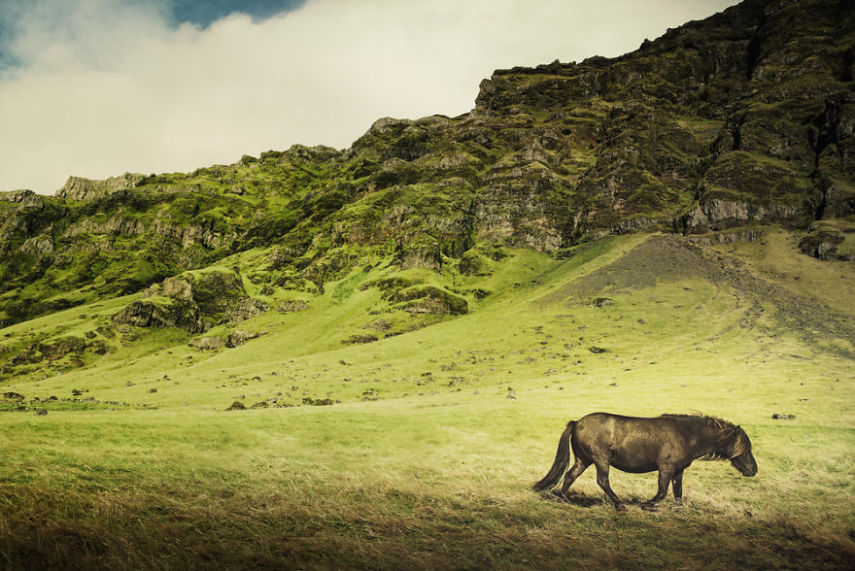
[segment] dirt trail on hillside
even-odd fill
[[[771,303],[776,309],[774,316],[782,328],[798,334],[812,343],[825,339],[842,338],[855,344],[855,316],[835,310],[818,300],[800,294],[782,285],[761,277],[750,271],[740,259],[698,245],[679,235],[654,235],[631,250],[619,259],[561,287],[540,301],[553,302],[565,299],[584,299],[617,293],[623,290],[634,290],[654,287],[659,283],[698,279],[731,289],[738,299],[744,300],[750,306],[746,311],[747,324],[752,326],[762,311],[762,303]],[[855,353],[843,351],[849,358],[855,358]]]

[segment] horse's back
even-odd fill
[[[666,418],[665,416],[655,417],[639,417],[627,416],[603,412],[596,412],[586,415],[577,421],[577,429],[580,427],[591,427],[616,428],[623,425],[642,425],[656,422]]]

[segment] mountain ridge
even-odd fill
[[[182,174],[126,174],[97,182],[73,176],[52,198],[24,191],[2,193],[0,205],[4,221],[0,229],[0,323],[6,325],[101,298],[138,292],[170,277],[197,270],[254,248],[264,248],[271,288],[319,291],[356,267],[389,257],[403,270],[485,267],[502,247],[526,247],[561,257],[587,241],[614,234],[661,231],[690,235],[725,232],[717,241],[749,236],[753,225],[779,224],[801,233],[804,252],[822,258],[848,257],[855,201],[855,113],[852,76],[855,30],[852,1],[825,0],[795,3],[765,0],[748,0],[711,17],[675,28],[624,56],[501,70],[482,82],[474,110],[454,118],[436,115],[414,120],[381,118],[348,149],[296,146]]]

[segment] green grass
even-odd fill
[[[802,283],[814,282],[820,302],[845,313],[837,285],[854,277],[850,266],[792,259],[796,245],[773,231],[762,242],[697,251],[676,246],[668,237],[625,236],[597,243],[561,261],[527,250],[507,250],[488,277],[423,275],[424,280],[461,290],[478,286],[495,292],[470,304],[470,313],[370,344],[348,345],[341,341],[364,328],[382,302],[379,288],[362,286],[391,273],[384,268],[354,273],[310,299],[307,310],[283,314],[272,311],[238,326],[263,335],[236,348],[204,353],[188,346],[184,332],[150,331],[87,367],[44,378],[35,373],[8,380],[0,389],[34,396],[68,398],[75,387],[94,399],[157,406],[157,410],[61,410],[58,404],[42,417],[29,412],[0,412],[0,567],[14,568],[485,568],[619,567],[624,568],[847,568],[855,554],[852,472],[855,467],[855,387],[851,357],[799,328],[814,323],[807,317],[781,315],[794,301],[769,301],[765,284],[778,284],[797,297]],[[603,498],[591,468],[574,486],[575,500],[567,504],[529,490],[551,465],[559,435],[566,421],[597,410],[636,415],[700,411],[740,423],[752,439],[760,473],[745,479],[724,462],[697,462],[685,473],[685,508],[666,502],[654,513],[639,506],[655,492],[655,475],[612,474],[612,486],[630,505],[621,516]],[[81,312],[101,320],[97,311],[83,307],[7,328],[16,336],[79,326]],[[235,399],[250,405],[268,399],[296,406],[306,397],[339,400],[335,405],[224,411]],[[785,271],[799,272],[800,281],[779,277]],[[774,420],[774,413],[796,415],[793,420]]]

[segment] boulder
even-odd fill
[[[836,259],[837,247],[845,240],[845,234],[839,229],[827,224],[815,224],[810,227],[808,233],[800,240],[799,247],[802,252],[821,260]]]
[[[190,340],[189,345],[197,349],[207,351],[221,349],[225,344],[225,343],[221,337],[203,337],[201,338],[195,338]]]
[[[241,345],[247,341],[258,337],[259,333],[250,332],[240,329],[236,329],[229,334],[226,343],[227,347],[233,348]]]

